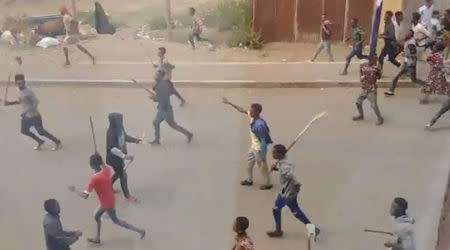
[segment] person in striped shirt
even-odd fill
[[[210,50],[215,50],[215,48],[212,42],[208,39],[201,37],[201,35],[203,31],[203,23],[200,17],[196,13],[196,12],[195,8],[190,7],[189,12],[190,16],[192,16],[192,30],[189,36],[189,41],[191,45],[193,50],[195,50],[196,49],[195,42],[194,38],[198,41],[204,42],[208,42],[210,45]]]

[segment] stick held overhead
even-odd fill
[[[93,140],[94,147],[95,153],[96,154],[98,154],[98,152],[96,140],[94,128],[92,117],[92,116],[89,117],[91,132]]]

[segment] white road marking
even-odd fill
[[[273,61],[271,62],[200,62],[178,61],[173,61],[172,64],[177,65],[201,65],[206,66],[219,65],[296,65],[309,64],[322,65],[345,64],[345,61],[325,62],[298,61],[292,62]],[[154,65],[150,62],[146,61],[99,61],[95,63],[98,65]],[[78,64],[83,65],[91,65],[91,62],[83,61]]]

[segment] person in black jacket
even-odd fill
[[[54,199],[50,199],[45,201],[44,208],[47,212],[45,216],[43,221],[43,225],[45,237],[46,242],[47,250],[70,250],[70,246],[77,241],[82,234],[81,231],[64,231],[59,217],[60,207],[58,201]]]
[[[112,179],[113,184],[119,177],[120,179],[121,187],[124,195],[128,200],[136,202],[138,200],[131,196],[128,188],[127,179],[127,175],[124,168],[125,166],[124,162],[125,160],[130,162],[134,160],[134,156],[128,154],[127,147],[127,142],[139,144],[143,141],[127,135],[124,129],[123,122],[123,115],[119,113],[110,113],[108,118],[110,124],[107,133],[107,138],[106,145],[107,149],[106,156],[106,164],[110,166],[114,169],[115,173]]]

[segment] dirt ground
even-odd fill
[[[437,245],[436,250],[449,250],[450,248],[450,216],[449,218],[450,210],[450,175],[449,178],[449,182],[448,182],[446,194],[443,207],[442,210],[441,220],[438,233],[438,241]]]

